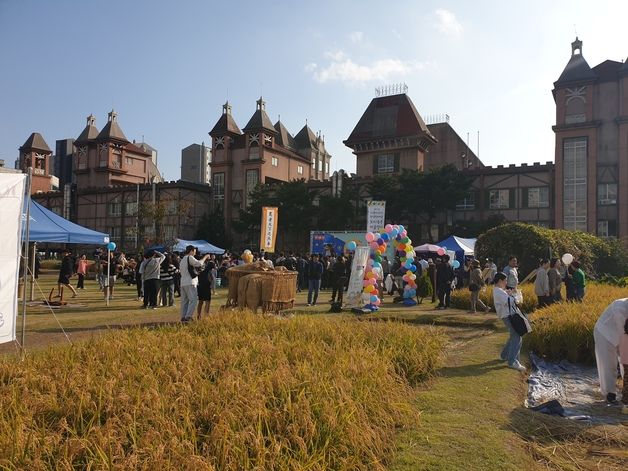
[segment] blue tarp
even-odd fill
[[[224,254],[225,250],[221,248],[215,246],[206,241],[202,240],[187,240],[177,239],[177,243],[171,249],[175,252],[184,252],[187,245],[191,245],[195,246],[199,254],[207,254],[205,253],[221,255]]]
[[[41,242],[83,244],[103,245],[109,242],[109,235],[86,228],[67,220],[51,211],[34,201],[30,200],[30,215],[29,238],[30,242]],[[25,235],[25,224],[22,224],[23,238]],[[25,222],[26,214],[25,207],[22,218]]]
[[[463,265],[466,256],[474,255],[474,251],[475,245],[477,239],[469,239],[457,237],[452,235],[444,240],[435,244],[446,249],[447,250],[456,252],[456,259]]]

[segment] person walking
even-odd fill
[[[573,280],[574,292],[574,302],[582,302],[585,295],[586,279],[584,271],[582,270],[579,262],[575,260],[572,264],[574,270],[572,276]]]
[[[72,296],[73,298],[77,296],[77,292],[74,288],[70,283],[70,279],[74,273],[74,264],[69,250],[65,249],[63,252],[64,256],[61,262],[61,266],[58,278],[58,297],[61,297],[63,287],[66,287],[71,290],[73,294]]]
[[[84,288],[84,280],[87,273],[88,263],[85,253],[84,255],[83,253],[77,263],[77,273],[78,277],[77,288],[83,290]]]
[[[501,318],[509,333],[509,337],[501,353],[500,358],[508,363],[508,367],[525,373],[526,369],[520,362],[520,351],[522,343],[522,337],[516,332],[511,323],[510,318],[513,309],[516,309],[516,302],[511,290],[507,290],[508,276],[504,273],[497,273],[494,279],[493,297],[495,310],[499,318]]]
[[[308,295],[307,306],[316,305],[317,300],[321,285],[321,279],[324,269],[323,264],[319,260],[319,256],[316,254],[312,254],[307,268],[308,276]]]
[[[622,298],[614,301],[603,311],[596,323],[593,330],[596,362],[597,366],[601,392],[609,403],[615,403],[617,391],[616,388],[617,379],[618,351],[628,318],[628,298]]]
[[[507,288],[510,290],[514,290],[518,288],[519,281],[518,274],[518,262],[517,257],[511,256],[508,261],[508,265],[504,268],[503,272],[507,277]]]
[[[550,289],[548,273],[550,263],[548,259],[542,259],[539,263],[539,268],[537,269],[535,283],[535,292],[538,302],[538,307],[541,308],[551,304]]]
[[[444,255],[439,265],[437,263],[436,272],[436,282],[439,301],[437,308],[441,310],[449,308],[450,304],[451,289],[451,285],[454,279],[454,270],[449,262],[450,258],[448,255]]]
[[[624,405],[622,409],[622,414],[628,414],[628,319],[625,320],[624,327],[624,332],[621,336],[619,348],[620,359],[621,365],[622,363],[623,375],[622,402]]]
[[[470,313],[476,313],[478,304],[483,311],[489,312],[490,308],[484,304],[480,297],[481,289],[485,286],[485,282],[482,277],[482,273],[479,261],[473,260],[470,265],[470,276],[468,288],[470,292],[471,302],[471,306]]]
[[[212,272],[215,265],[210,261],[208,261],[201,272],[198,276],[198,280],[197,293],[198,297],[197,312],[197,320],[201,319],[202,314],[208,315],[209,313],[212,296],[212,281],[213,277]]]
[[[142,256],[138,253],[134,261],[136,262],[134,270],[135,276],[135,280],[137,292],[137,300],[139,301],[143,299],[143,285],[142,274],[141,269],[143,269],[142,263],[143,261]]]
[[[566,289],[566,300],[569,302],[574,301],[576,296],[575,291],[575,287],[573,279],[573,274],[575,270],[572,263],[567,268],[565,272],[564,281]]]
[[[187,323],[191,321],[198,301],[198,294],[197,290],[198,282],[198,275],[196,270],[202,267],[205,261],[210,257],[207,253],[200,261],[195,258],[197,248],[192,245],[188,245],[185,250],[185,254],[180,261],[179,270],[181,277],[180,289],[181,289],[180,307],[181,323]]]
[[[171,254],[167,254],[160,267],[160,289],[161,305],[164,306],[174,306],[174,278],[177,268],[173,265]]]
[[[550,262],[550,267],[547,273],[548,277],[549,288],[551,301],[549,301],[553,303],[562,301],[561,289],[562,283],[562,276],[560,272],[560,262],[557,258],[553,258]]]
[[[340,255],[334,265],[333,270],[333,288],[332,292],[331,303],[337,302],[342,306],[345,285],[347,281],[346,274],[347,269],[345,260],[344,256]]]
[[[166,257],[160,252],[156,250],[148,252],[143,262],[144,266],[142,272],[144,295],[143,305],[144,309],[151,308],[156,310],[158,303],[157,298],[160,280],[160,267]]]

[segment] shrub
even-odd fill
[[[24,362],[5,358],[0,361],[0,467],[11,469],[208,469],[234,470],[257,469],[384,469],[383,461],[391,450],[396,428],[419,420],[411,388],[429,376],[438,365],[445,339],[439,330],[392,323],[358,322],[354,320],[299,317],[286,320],[255,316],[249,313],[224,313],[187,327],[168,327],[110,332],[94,340],[69,347],[58,347],[27,357]]]
[[[533,324],[533,331],[524,337],[526,345],[535,352],[557,361],[565,359],[574,362],[592,363],[595,361],[593,331],[596,321],[607,306],[616,299],[626,297],[626,290],[623,288],[594,283],[587,284],[586,294],[583,303],[564,303],[554,304],[536,311],[531,317]]]
[[[480,259],[491,258],[495,260],[500,269],[506,264],[509,256],[514,255],[518,257],[521,270],[520,277],[524,277],[538,266],[538,259],[551,256],[558,257],[565,253],[571,253],[580,261],[586,273],[592,276],[605,273],[622,276],[626,274],[628,263],[628,256],[620,241],[614,240],[606,240],[583,232],[549,229],[522,223],[512,223],[499,226],[486,232],[479,237],[475,247],[476,253]]]
[[[534,284],[527,283],[519,286],[522,292],[523,298],[523,303],[520,305],[522,310],[527,313],[534,311],[537,304],[537,298],[534,292]],[[453,290],[451,297],[451,303],[454,308],[468,310],[471,308],[470,297],[470,291],[466,288]],[[493,297],[493,286],[489,285],[480,291],[480,298],[485,304],[493,309],[494,308]]]

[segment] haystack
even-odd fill
[[[263,311],[276,313],[294,307],[296,291],[297,272],[288,270],[284,267],[269,268],[263,261],[229,268],[226,272],[229,282],[229,290],[226,307],[248,307],[254,310],[260,305]],[[248,275],[258,275],[252,278]],[[253,309],[252,304],[257,304]],[[259,291],[261,286],[261,294]]]

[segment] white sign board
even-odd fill
[[[0,227],[0,263],[1,268],[0,273],[0,343],[4,343],[14,341],[16,330],[15,326],[18,307],[18,285],[21,248],[21,236],[22,214],[26,174],[0,173],[0,220],[4,222]]]
[[[367,207],[367,232],[379,232],[385,225],[385,213],[386,201],[369,201]]]
[[[356,306],[361,303],[361,296],[363,288],[363,281],[365,273],[366,264],[370,253],[370,248],[366,246],[358,246],[355,251],[352,262],[351,273],[346,297],[345,298],[348,306]]]

